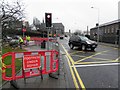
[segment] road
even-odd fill
[[[114,88],[118,88],[118,64],[119,66],[118,60],[120,57],[118,57],[118,49],[113,47],[102,45],[98,45],[98,46],[95,51],[96,52],[88,51],[81,51],[77,48],[73,49],[73,50],[69,48],[68,43],[69,38],[66,38],[66,36],[63,40],[59,40],[60,44],[61,43],[62,48],[61,50],[65,51],[66,57],[67,57],[69,66],[71,73],[72,78],[73,78],[74,85],[76,88],[80,87],[85,89],[82,90],[84,90],[88,88],[109,88],[113,89]]]

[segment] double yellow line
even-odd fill
[[[67,51],[62,44],[61,45],[63,48],[67,56],[67,58],[70,69],[72,76],[74,84],[76,89],[82,88],[82,90],[86,90],[86,89],[83,83],[77,70],[75,66],[74,65],[74,61]],[[81,87],[80,88],[77,81],[78,79],[79,83]],[[73,69],[72,67],[73,65]],[[73,70],[74,68],[74,72]],[[75,71],[75,75],[74,73]],[[75,78],[77,77],[77,79]],[[70,62],[71,62],[71,63],[70,64]],[[75,76],[76,74],[76,77]]]

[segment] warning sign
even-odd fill
[[[23,69],[26,70],[27,69],[40,68],[40,55],[27,55],[23,57]]]

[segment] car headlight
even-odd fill
[[[93,43],[97,44],[99,43],[95,42]]]
[[[91,44],[88,40],[87,42],[86,40],[87,44]]]

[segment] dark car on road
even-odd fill
[[[93,51],[94,51],[98,44],[97,43],[97,42],[91,40],[84,36],[76,35],[74,35],[70,37],[68,45],[69,45],[72,50],[74,47],[78,47],[82,50],[87,50],[89,48]]]
[[[65,37],[69,37],[66,35],[65,33]]]
[[[64,39],[64,35],[60,35],[59,39],[60,37],[60,39]]]

